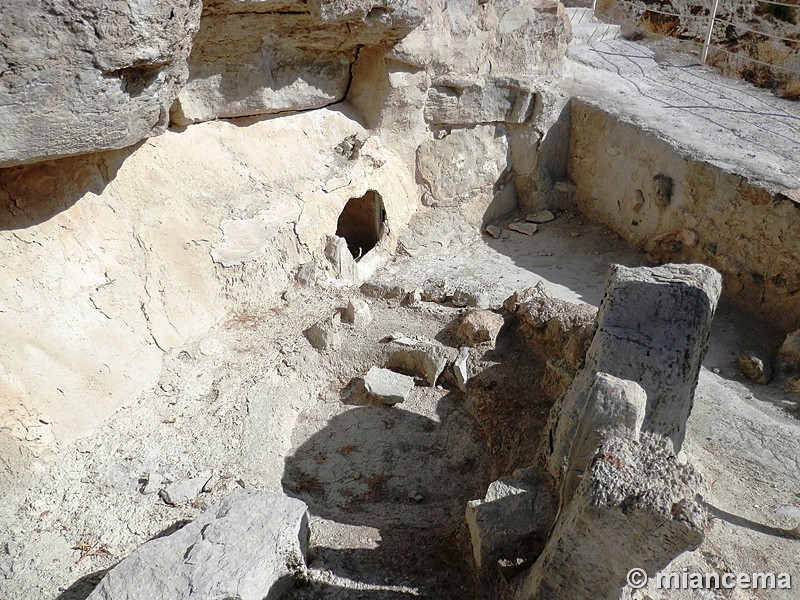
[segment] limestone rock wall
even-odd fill
[[[0,255],[5,266],[0,275],[0,384],[4,400],[0,407],[0,437],[22,445],[29,452],[42,455],[87,434],[112,413],[158,383],[164,352],[178,352],[182,344],[245,310],[264,310],[291,282],[298,264],[316,261],[320,279],[325,279],[325,240],[336,232],[338,217],[347,201],[375,188],[382,195],[391,228],[403,231],[415,207],[407,200],[417,195],[413,172],[390,151],[372,142],[359,158],[347,159],[336,147],[336,141],[368,132],[340,113],[321,110],[270,121],[251,122],[247,127],[221,122],[196,125],[183,132],[169,132],[131,149],[9,168],[0,171]],[[396,243],[396,234],[390,232],[384,242],[389,252]]]
[[[800,275],[795,267],[800,259],[800,199],[796,190],[767,188],[706,162],[685,155],[658,137],[586,103],[577,100],[572,102],[572,128],[569,174],[577,186],[576,202],[581,211],[591,218],[607,224],[634,246],[647,251],[653,260],[661,262],[701,262],[717,269],[723,276],[726,294],[745,306],[766,316],[788,330],[800,327]]]
[[[200,17],[201,0],[178,0],[169,3],[120,0],[83,0],[76,2],[61,0],[8,0],[0,5],[0,127],[0,167],[50,158],[129,146],[148,136],[163,132],[168,123],[169,109],[188,76],[187,59]]]
[[[40,0],[29,4],[13,0],[0,6],[0,193],[0,358],[0,383],[5,401],[0,408],[0,442],[39,456],[89,433],[106,417],[157,383],[163,356],[250,306],[267,304],[292,281],[298,265],[318,265],[325,279],[325,245],[346,202],[375,189],[385,203],[387,235],[357,269],[364,276],[394,250],[416,212],[433,224],[447,216],[474,227],[516,209],[511,128],[542,128],[543,93],[559,75],[570,31],[561,5],[551,0],[498,1],[460,0],[314,0],[305,2],[210,0],[172,3]],[[279,120],[256,117],[287,112]]]
[[[190,77],[172,112],[172,121],[179,125],[213,119],[317,108],[344,100],[350,81],[350,68],[361,46],[395,42],[422,21],[422,13],[406,2],[296,2],[213,0],[204,3],[200,28],[189,59]]]

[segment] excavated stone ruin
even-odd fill
[[[0,5],[0,485],[0,598],[73,600],[482,599],[587,599],[746,598],[741,590],[663,590],[660,574],[772,572],[798,576],[800,349],[800,180],[800,115],[795,105],[690,66],[680,70],[645,47],[620,38],[588,46],[561,3],[549,0],[217,0],[172,2],[11,0]],[[631,585],[630,570],[643,570],[642,588]],[[783,587],[768,598],[793,598]]]

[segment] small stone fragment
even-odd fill
[[[349,323],[358,328],[364,328],[371,322],[372,317],[369,305],[363,300],[355,298],[349,299],[349,301],[345,310],[344,318],[345,322]]]
[[[164,503],[174,506],[179,506],[187,504],[200,494],[204,487],[214,475],[211,471],[206,471],[193,478],[185,479],[174,482],[167,485],[158,492]]]
[[[467,382],[469,377],[468,372],[468,367],[469,351],[467,347],[461,347],[458,355],[453,364],[453,371],[456,384],[461,391],[466,392],[467,390]]]
[[[333,266],[333,270],[337,278],[347,280],[357,284],[359,280],[358,273],[358,267],[353,257],[348,248],[346,240],[337,236],[330,236],[327,244],[325,250],[326,255]]]
[[[497,337],[501,329],[504,324],[504,320],[502,316],[487,310],[471,310],[464,314],[456,331],[456,336],[460,343],[467,346],[473,347],[480,344],[487,343],[494,347]]]
[[[417,307],[421,304],[422,300],[422,290],[418,288],[410,292],[406,293],[401,303],[403,306],[410,307]]]
[[[304,263],[299,266],[295,276],[295,279],[298,284],[308,287],[312,287],[316,285],[317,275],[317,265],[315,261],[309,261],[311,262]]]
[[[341,337],[336,319],[318,322],[305,330],[304,334],[314,348],[320,352],[333,351],[337,349],[341,346]]]
[[[530,559],[537,555],[556,516],[557,502],[554,493],[531,469],[516,470],[511,477],[506,477],[490,484],[483,500],[472,500],[467,503],[465,517],[470,535],[474,561],[479,570],[488,567],[501,559],[516,559],[523,555]]]
[[[386,366],[391,369],[399,369],[422,377],[432,388],[448,364],[449,352],[447,348],[435,342],[420,341],[412,347],[395,351],[388,358]]]
[[[414,381],[412,377],[396,373],[390,370],[377,367],[371,367],[364,379],[364,384],[366,389],[369,394],[382,403],[392,405],[405,401],[410,394],[414,386]]]
[[[417,344],[417,340],[400,332],[393,332],[389,337],[389,341],[402,345],[407,346],[413,346]]]
[[[542,223],[546,223],[554,220],[555,218],[554,214],[548,210],[544,210],[528,216],[524,219],[529,222],[541,224]]]
[[[476,302],[474,296],[467,291],[458,287],[454,291],[450,299],[453,305],[457,307],[461,308],[469,306],[475,306]]]
[[[530,236],[538,231],[538,227],[535,223],[521,222],[513,222],[508,225],[508,229],[526,235]]]
[[[772,375],[772,371],[770,363],[768,359],[753,352],[745,352],[737,357],[736,366],[740,373],[748,379],[756,383],[763,384],[767,384],[770,380]]]
[[[495,239],[499,239],[502,233],[502,229],[494,225],[489,225],[484,228],[484,232],[491,237]]]

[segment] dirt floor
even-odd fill
[[[313,323],[329,318],[360,291],[331,281],[319,289],[291,288],[278,305],[247,308],[203,339],[168,355],[158,388],[109,420],[97,433],[32,470],[28,478],[5,490],[0,516],[0,598],[11,600],[33,598],[83,599],[106,570],[144,541],[181,524],[237,486],[279,490],[307,501],[311,514],[312,545],[305,582],[290,593],[289,598],[480,598],[469,574],[462,523],[465,502],[483,496],[489,481],[526,462],[549,409],[538,394],[535,365],[530,365],[528,379],[519,376],[529,359],[511,334],[502,334],[496,351],[482,354],[472,366],[483,389],[495,390],[494,403],[480,411],[457,390],[417,386],[408,402],[391,408],[366,404],[350,382],[386,356],[385,337],[396,331],[448,341],[448,326],[465,309],[425,302],[417,307],[401,307],[400,298],[370,298],[373,320],[365,330],[343,325],[341,349],[322,354],[312,348],[302,332]],[[798,400],[775,385],[761,386],[742,381],[732,362],[744,350],[772,350],[781,342],[780,332],[724,301],[716,318],[684,450],[705,477],[704,498],[713,517],[704,546],[675,560],[673,569],[800,572],[799,542],[788,538],[783,530],[800,522],[800,430]],[[370,289],[413,289],[452,283],[493,308],[514,291],[542,280],[556,296],[597,305],[602,294],[604,276],[609,264],[643,265],[643,255],[630,251],[609,230],[566,212],[531,237],[508,231],[498,240],[475,237],[390,262],[373,277]],[[177,480],[210,470],[219,477],[214,486],[183,507],[167,506],[157,493],[145,493],[149,479]],[[637,597],[659,598],[658,591],[645,591]],[[490,435],[499,426],[507,427],[500,439]],[[519,417],[510,425],[503,412]],[[776,592],[765,598],[791,598]]]

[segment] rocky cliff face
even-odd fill
[[[315,0],[306,2],[218,0],[169,3],[92,0],[39,0],[33,3],[15,1],[0,6],[0,120],[6,133],[0,143],[0,166],[125,147],[164,131],[170,120],[180,126],[208,120],[312,109],[344,101],[354,83],[354,66],[361,53],[383,56],[417,74],[424,72],[422,87],[426,121],[459,124],[508,120],[522,122],[530,115],[534,88],[529,77],[556,72],[566,49],[567,25],[559,4],[550,0],[511,2],[383,0],[349,2]],[[481,111],[475,102],[488,99],[490,108]]]
[[[188,76],[187,59],[199,21],[201,4],[199,0],[183,0],[167,3],[120,0],[83,0],[76,2],[61,0],[36,0],[29,2],[11,0],[0,5],[0,124],[3,131],[0,147],[0,167],[50,158],[129,146],[146,137],[162,133],[167,126],[169,109]]]
[[[157,383],[163,355],[207,331],[241,307],[272,298],[291,281],[298,265],[328,265],[325,247],[348,200],[376,190],[386,212],[387,231],[378,248],[358,264],[363,275],[394,250],[415,213],[437,204],[474,226],[516,208],[512,148],[516,130],[540,136],[550,112],[541,96],[561,70],[569,32],[561,5],[550,0],[515,2],[370,0],[289,2],[216,0],[169,3],[94,0],[13,2],[0,6],[0,168],[0,255],[5,263],[0,304],[3,406],[0,418],[0,442],[38,455],[90,432],[111,413]],[[223,124],[212,120],[303,111],[278,121],[249,118]],[[166,131],[170,121],[176,126],[194,124],[185,131]]]

